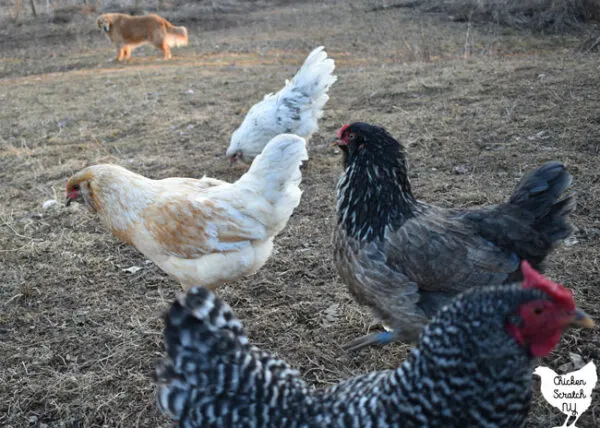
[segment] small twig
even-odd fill
[[[594,49],[599,45],[600,45],[600,35],[591,45],[590,47],[586,49],[583,53],[586,54],[593,50]]]
[[[1,249],[0,252],[1,253],[15,252],[19,251],[23,249],[35,241],[31,241],[18,248],[8,249]]]
[[[114,356],[118,354],[115,352],[100,359],[86,362],[80,365],[79,368],[82,369],[86,369],[94,365],[98,364],[114,357]]]
[[[7,300],[4,304],[6,306],[11,302],[16,299],[23,296],[23,294],[21,293],[19,293]]]
[[[408,113],[408,111],[399,106],[393,105],[392,104],[392,108],[400,111],[406,114]]]
[[[463,56],[465,59],[469,58],[471,53],[470,50],[470,41],[471,21],[471,17],[472,11],[469,15],[468,23],[467,28],[464,47]]]
[[[34,238],[26,236],[22,235],[15,230],[5,219],[1,214],[0,216],[0,220],[2,220],[2,223],[7,227],[18,237],[31,240],[32,242]]]

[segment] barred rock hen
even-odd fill
[[[371,308],[375,316],[392,332],[376,333],[356,339],[345,346],[349,350],[357,350],[365,346],[400,341],[414,341],[430,317],[456,294],[473,286],[501,284],[521,279],[520,261],[527,260],[537,269],[554,246],[573,232],[568,217],[575,205],[573,195],[562,195],[570,185],[572,178],[560,162],[546,163],[523,178],[507,202],[496,206],[459,211],[440,208],[415,200],[407,174],[407,162],[404,148],[385,129],[363,123],[342,126],[338,134],[338,143],[343,153],[345,171],[338,182],[337,195],[337,225],[334,236],[336,268],[357,301]]]
[[[165,322],[165,345],[168,357],[157,366],[158,400],[160,409],[181,427],[302,427],[506,427],[515,428],[524,426],[530,403],[533,359],[547,354],[558,344],[562,331],[572,324],[590,328],[595,324],[586,314],[576,308],[570,291],[538,274],[524,262],[525,282],[501,287],[477,287],[463,294],[439,312],[425,329],[417,347],[398,369],[370,373],[350,379],[324,390],[313,390],[283,361],[250,346],[241,324],[229,307],[204,288],[194,288],[173,304]]]
[[[220,284],[256,272],[268,259],[272,251],[274,237],[281,232],[300,201],[301,163],[308,158],[304,139],[294,135],[284,134],[272,139],[252,164],[248,172],[234,183],[211,179],[172,178],[153,180],[115,165],[99,165],[88,167],[71,177],[67,184],[67,202],[80,199],[94,212],[99,213],[108,229],[121,240],[132,245],[166,272],[183,284],[184,288],[198,285],[214,288]]]
[[[313,50],[308,56],[300,69],[291,81],[286,81],[285,86],[278,92],[265,95],[264,99],[251,108],[239,128],[234,131],[226,155],[232,165],[238,160],[248,162],[261,152],[266,142],[278,134],[285,133],[295,134],[308,140],[318,129],[318,120],[323,116],[323,109],[329,98],[327,93],[332,84],[338,79],[332,74],[335,67],[334,59],[328,58],[322,46]]]

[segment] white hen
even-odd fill
[[[72,201],[83,201],[91,210],[99,214],[110,231],[123,241],[132,245],[166,272],[183,284],[184,288],[199,285],[213,289],[221,283],[254,273],[267,262],[272,250],[274,237],[283,230],[293,211],[300,201],[301,163],[308,158],[304,138],[287,134],[272,139],[255,159],[247,173],[234,183],[211,179],[169,178],[161,180],[152,180],[116,165],[97,165],[86,168],[73,176],[67,183],[67,204]]]
[[[232,135],[229,147],[225,153],[231,164],[239,160],[249,162],[261,152],[267,142],[278,134],[285,133],[295,134],[308,140],[318,129],[318,120],[323,116],[323,109],[329,98],[327,93],[332,84],[338,79],[332,74],[335,68],[334,60],[329,58],[322,46],[315,49],[309,54],[304,63],[291,81],[286,81],[285,86],[278,92],[265,95],[264,99],[250,109],[241,125]]]

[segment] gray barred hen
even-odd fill
[[[343,153],[345,170],[338,183],[337,222],[334,239],[336,268],[356,301],[371,308],[375,316],[390,332],[376,333],[358,338],[346,345],[347,350],[356,350],[369,345],[401,341],[414,342],[429,319],[454,296],[470,287],[510,283],[521,279],[520,262],[526,259],[536,270],[558,242],[569,236],[573,229],[567,217],[576,207],[573,195],[564,193],[571,183],[571,176],[560,162],[548,162],[527,175],[520,181],[508,202],[495,206],[460,211],[436,207],[417,200],[413,195],[407,173],[407,162],[404,148],[383,128],[359,122],[343,126],[338,133],[338,144]]]
[[[558,344],[561,334],[569,325],[592,327],[594,322],[576,307],[570,291],[538,274],[524,262],[524,283],[498,287],[479,287],[463,294],[442,310],[424,330],[418,345],[398,369],[371,373],[353,378],[324,390],[313,390],[285,362],[250,346],[239,321],[228,307],[205,288],[193,288],[172,305],[165,322],[165,345],[168,357],[157,366],[158,400],[160,409],[181,427],[447,427],[523,427],[530,406],[533,358],[547,354]]]

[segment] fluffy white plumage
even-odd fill
[[[250,168],[238,181],[231,183],[204,177],[200,180],[185,178],[150,179],[116,165],[97,165],[86,168],[73,176],[67,184],[67,196],[72,200],[82,200],[94,211],[99,213],[108,229],[117,237],[135,247],[162,269],[180,282],[186,288],[199,285],[213,289],[221,283],[255,273],[268,259],[272,250],[274,237],[283,230],[293,211],[300,201],[301,163],[308,158],[305,140],[295,135],[285,134],[273,138],[255,159]]]
[[[304,63],[291,81],[286,81],[285,86],[278,92],[265,95],[264,99],[250,109],[241,125],[232,135],[230,144],[226,154],[231,163],[241,159],[247,163],[260,153],[267,142],[277,135],[284,133],[295,134],[308,140],[318,129],[318,120],[323,116],[323,109],[329,98],[327,93],[332,84],[338,79],[332,74],[335,68],[334,60],[329,58],[322,46],[315,49],[309,54]]]

